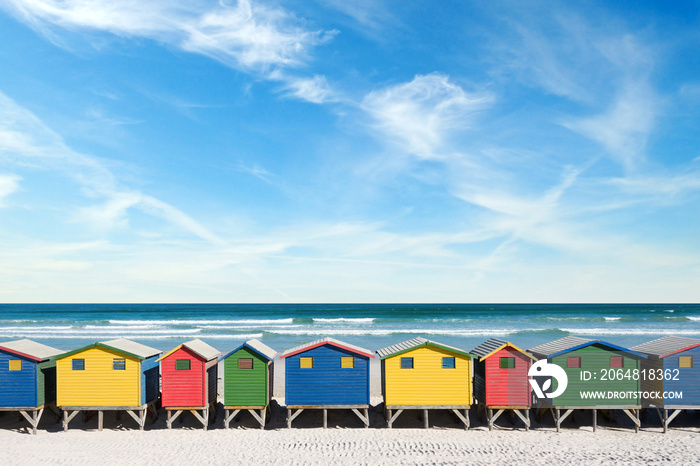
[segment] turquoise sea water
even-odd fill
[[[417,336],[422,336],[450,345],[469,350],[492,336],[507,340],[525,349],[571,334],[598,339],[625,346],[630,346],[669,334],[700,338],[700,304],[388,304],[14,304],[0,304],[0,342],[22,338],[29,338],[60,349],[70,350],[93,342],[125,337],[162,350],[168,350],[187,340],[200,338],[225,353],[249,338],[258,338],[279,352],[302,343],[329,336],[374,350]]]

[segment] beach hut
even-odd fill
[[[58,356],[56,365],[57,373],[57,403],[59,408],[63,410],[63,429],[67,430],[69,422],[80,412],[98,411],[98,428],[102,431],[104,411],[126,411],[143,431],[147,413],[151,412],[154,417],[158,415],[154,406],[159,397],[159,365],[157,358],[162,351],[128,340],[122,338],[109,341],[94,343]]]
[[[174,421],[185,411],[191,412],[203,425],[205,431],[211,418],[215,417],[217,402],[218,358],[221,354],[218,350],[198,339],[181,344],[156,360],[160,362],[162,391],[161,395],[162,405],[168,413],[167,426],[170,430]]]
[[[25,339],[0,343],[0,411],[18,411],[31,425],[33,434],[37,434],[37,428],[45,407],[52,409],[57,412],[55,407],[56,383],[56,364],[55,357],[63,351],[29,340]]]
[[[466,351],[423,338],[418,337],[407,341],[378,350],[377,354],[381,360],[382,390],[385,402],[386,417],[389,429],[402,412],[407,409],[420,409],[423,413],[424,428],[429,428],[428,411],[435,409],[449,409],[464,423],[465,428],[469,428],[469,412],[472,402],[472,386],[471,367],[472,355]]]
[[[622,410],[634,423],[636,433],[639,429],[641,404],[640,389],[640,380],[634,377],[635,370],[641,370],[641,361],[645,358],[643,354],[611,343],[572,336],[568,336],[563,338],[531,348],[528,351],[539,360],[533,367],[536,371],[542,371],[543,377],[533,377],[533,388],[537,397],[537,406],[542,410],[551,409],[558,432],[562,422],[575,410],[591,410],[593,419],[593,431],[597,430],[597,410]],[[558,395],[560,378],[565,378],[567,382],[566,389]],[[551,387],[551,392],[547,393],[547,387]],[[560,410],[565,410],[563,416]]]
[[[306,409],[316,409],[323,410],[323,426],[327,428],[327,409],[351,409],[369,428],[369,359],[375,357],[370,351],[332,338],[327,337],[285,351],[280,358],[285,360],[285,397],[287,413],[287,424],[290,428],[293,420]],[[364,416],[359,410],[364,411]]]
[[[674,336],[666,336],[631,348],[632,350],[643,353],[648,357],[642,361],[641,388],[642,392],[649,394],[649,398],[643,400],[644,407],[655,407],[661,418],[665,433],[671,421],[684,409],[700,410],[700,339]],[[669,417],[669,410],[673,411]],[[663,393],[667,395],[666,400]],[[681,393],[681,397],[676,396]]]
[[[470,352],[479,358],[474,363],[474,397],[479,406],[479,411],[486,411],[489,430],[493,430],[493,424],[502,413],[509,410],[516,414],[523,422],[528,430],[530,426],[529,412],[531,407],[532,393],[528,378],[528,374],[532,361],[536,359],[528,353],[509,342],[495,338],[491,338]]]
[[[276,351],[256,339],[252,339],[242,344],[223,357],[224,383],[225,428],[229,428],[229,424],[238,415],[241,410],[246,410],[260,423],[260,428],[264,429],[268,406],[272,397],[274,380],[273,363]]]

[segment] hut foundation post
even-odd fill
[[[146,416],[147,414],[147,409],[142,409],[140,412],[140,419],[139,426],[141,431],[143,431],[145,427]]]
[[[102,410],[98,410],[98,431],[102,431],[103,429],[103,419],[104,413]]]
[[[592,420],[593,432],[596,432],[597,426],[597,409],[593,409],[592,412]]]
[[[520,409],[512,409],[511,412],[521,419],[521,420],[525,425],[526,430],[529,430],[530,424],[529,409],[523,409],[524,414],[520,412]]]
[[[393,427],[391,426],[392,422],[391,423],[392,411],[391,409],[387,409],[385,413],[386,421],[388,425],[388,429],[389,428]]]
[[[323,411],[323,428],[326,429],[327,427],[327,409],[324,408]]]
[[[365,428],[369,428],[369,419],[368,408],[363,408],[364,416],[362,414],[357,408],[351,408],[358,418],[362,421],[365,426]]]
[[[268,409],[264,408],[260,410],[260,418],[261,416],[260,423],[260,428],[264,430],[265,426],[267,410]]]
[[[429,413],[427,409],[424,409],[423,411],[424,423],[424,428],[427,429],[429,428]]]
[[[559,432],[560,432],[560,409],[558,408],[557,407],[555,411],[555,415],[556,431]]]
[[[388,422],[388,426],[391,430],[393,423],[403,411],[403,409],[398,409],[395,414],[391,417],[389,418]],[[391,410],[389,410],[389,411],[391,415]]]
[[[465,426],[465,430],[467,430],[471,427],[470,426],[469,409],[464,409],[464,416],[466,421]]]
[[[369,408],[364,408],[364,413],[366,420],[365,424],[365,428],[369,428]]]
[[[668,411],[669,410],[665,409],[663,411],[663,416],[662,420],[663,426],[663,432],[666,433],[667,433],[668,427]]]
[[[73,411],[71,414],[69,411],[65,410],[63,412],[63,424],[64,432],[68,431],[68,426],[69,422],[81,411]]]

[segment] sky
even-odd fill
[[[0,302],[700,302],[700,45],[700,2],[641,2],[306,0],[0,0],[0,157]]]

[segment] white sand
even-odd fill
[[[239,417],[230,430],[223,429],[223,411],[220,405],[216,421],[207,431],[189,414],[182,416],[183,422],[176,421],[172,430],[167,430],[164,410],[159,410],[159,419],[148,421],[145,431],[139,431],[134,421],[124,413],[119,421],[113,412],[105,412],[104,431],[98,432],[96,415],[85,423],[78,416],[72,421],[68,432],[63,432],[52,413],[46,412],[37,436],[30,435],[26,421],[19,421],[16,413],[3,413],[0,417],[0,465],[79,464],[173,465],[250,464],[523,464],[549,465],[554,464],[638,464],[642,463],[693,464],[700,462],[700,412],[687,412],[678,417],[668,434],[663,434],[655,413],[647,412],[643,417],[643,429],[636,435],[630,421],[621,413],[616,413],[612,421],[599,416],[599,429],[593,434],[588,413],[578,413],[568,419],[561,433],[556,432],[548,416],[533,424],[533,430],[526,432],[519,422],[514,426],[505,414],[498,420],[500,428],[491,432],[477,419],[475,407],[471,411],[472,429],[465,431],[454,415],[444,411],[430,413],[431,429],[424,430],[417,411],[404,412],[391,430],[386,428],[382,412],[375,407],[371,412],[371,428],[366,429],[353,413],[346,411],[331,411],[328,418],[329,428],[323,430],[321,411],[306,411],[297,418],[292,429],[286,429],[285,413],[278,403],[283,403],[281,396],[274,404],[266,431],[261,431],[249,414]],[[373,370],[371,389],[373,403],[380,402],[378,372]],[[277,364],[274,393],[282,395],[284,372]]]

